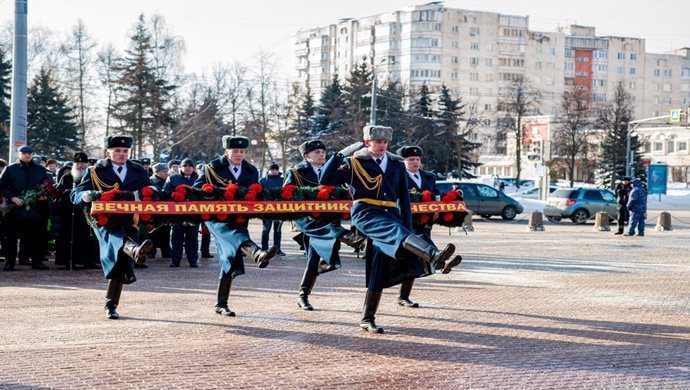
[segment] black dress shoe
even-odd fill
[[[214,256],[210,254],[202,254],[202,256],[200,257],[205,258],[214,258]]]
[[[143,269],[147,269],[148,267],[148,265],[144,264],[139,264],[135,263],[133,267],[136,268]]]
[[[189,267],[193,268],[197,268],[200,266],[195,262],[196,263],[191,263],[190,262]]]
[[[42,270],[49,270],[49,267],[42,263],[43,262],[39,262],[31,265],[32,270],[33,269]]]
[[[170,265],[170,267],[180,267],[180,263],[178,262],[172,262]]]
[[[10,264],[5,264],[4,268],[3,266],[3,271],[14,271],[15,268],[14,265]]]

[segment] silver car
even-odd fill
[[[555,222],[559,221],[563,218],[570,218],[574,224],[583,224],[598,212],[606,212],[612,220],[617,214],[617,204],[615,195],[610,191],[605,189],[591,188],[563,188],[557,190],[550,194],[544,207],[544,214],[548,220]]]

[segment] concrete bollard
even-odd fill
[[[657,224],[655,228],[656,231],[667,231],[673,230],[672,227],[671,218],[671,214],[665,211],[661,212],[658,218]]]
[[[610,219],[608,213],[604,212],[598,212],[595,217],[595,222],[594,231],[610,231],[610,227],[609,222]]]
[[[473,223],[472,218],[474,214],[471,210],[468,210],[465,218],[463,224],[464,230],[466,232],[474,231]],[[463,228],[456,228],[456,231],[461,231]]]
[[[538,211],[534,211],[530,213],[528,223],[527,230],[532,231],[544,231],[543,218],[543,214]]]

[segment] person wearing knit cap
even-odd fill
[[[171,260],[170,267],[179,267],[181,263],[183,248],[190,267],[194,268],[198,268],[198,234],[199,224],[192,225],[183,223],[172,225],[171,247],[172,245]],[[192,186],[198,177],[195,170],[194,163],[190,158],[184,158],[181,163],[180,173],[169,176],[165,183],[163,190],[168,193],[172,193],[178,186],[183,185]]]
[[[339,253],[340,241],[354,247],[358,250],[362,250],[366,242],[366,238],[344,228],[335,222],[327,222],[317,219],[304,218],[294,222],[301,231],[307,262],[301,283],[299,293],[298,306],[305,310],[314,310],[308,298],[315,284],[317,277],[321,274],[341,268]],[[299,146],[299,150],[304,159],[287,171],[284,185],[294,185],[300,187],[315,187],[319,186],[318,176],[326,159],[326,146],[321,140],[311,140],[303,143]]]
[[[383,329],[375,323],[375,316],[380,300],[383,288],[390,287],[415,278],[431,274],[430,266],[445,273],[454,265],[448,261],[456,249],[452,243],[440,250],[413,233],[411,208],[408,186],[408,175],[401,157],[386,151],[392,138],[393,128],[373,125],[364,127],[363,135],[364,143],[358,142],[345,148],[335,155],[324,165],[320,178],[320,185],[338,185],[344,182],[349,184],[349,189],[353,199],[353,205],[350,213],[354,226],[369,239],[366,250],[367,270],[366,274],[367,290],[360,327],[366,331],[374,333],[383,333]],[[353,157],[344,157],[354,152]]]
[[[167,162],[167,164],[169,172],[169,177],[170,175],[179,174],[180,172],[180,161],[178,160],[173,159]]]
[[[228,307],[228,300],[233,278],[245,273],[242,253],[255,262],[260,269],[268,266],[270,261],[279,251],[278,246],[272,246],[267,250],[263,250],[250,238],[248,228],[248,221],[237,222],[233,215],[227,222],[206,221],[207,227],[214,237],[218,253],[219,264],[221,268],[217,293],[217,302],[215,306],[215,313],[226,316],[235,316],[235,312]],[[245,160],[245,154],[250,142],[249,138],[238,136],[222,136],[222,143],[224,151],[222,156],[203,166],[202,171],[193,186],[201,189],[205,183],[224,188],[232,184],[242,187],[248,187],[259,182],[259,172],[257,168]]]
[[[148,254],[153,248],[153,242],[147,239],[140,244],[131,238],[137,234],[136,228],[113,227],[106,225],[92,229],[99,241],[101,263],[105,277],[109,281],[106,296],[106,317],[110,319],[116,319],[120,317],[116,310],[124,284],[130,284],[137,281],[133,269],[133,263],[144,264]],[[100,160],[93,166],[88,168],[82,180],[71,194],[71,199],[74,204],[81,205],[92,202],[91,191],[103,192],[113,190],[138,191],[148,186],[153,189],[147,171],[140,165],[129,161],[129,153],[133,143],[132,137],[126,136],[109,136],[106,141],[106,158]]]

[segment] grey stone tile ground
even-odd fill
[[[358,326],[365,289],[363,261],[348,249],[342,249],[343,269],[319,277],[311,299],[315,312],[302,311],[295,304],[304,261],[286,225],[283,232],[286,256],[274,259],[266,270],[247,264],[247,274],[234,281],[229,306],[238,313],[236,318],[222,318],[213,312],[218,263],[202,259],[200,269],[168,267],[169,260],[149,260],[149,269],[137,270],[138,282],[124,289],[119,310],[121,320],[106,320],[102,311],[106,283],[100,271],[61,271],[50,262],[51,270],[40,272],[21,265],[16,272],[0,272],[0,389],[136,389],[331,388],[335,389],[410,388],[507,388],[550,389],[613,388],[690,388],[690,228],[680,225],[670,232],[648,231],[646,238],[613,236],[613,232],[593,232],[592,225],[546,224],[546,232],[528,232],[525,219],[514,222],[475,220],[475,231],[467,235],[442,228],[433,229],[437,243],[455,242],[465,261],[449,275],[437,275],[417,280],[411,297],[422,305],[417,310],[396,305],[397,289],[386,290],[376,320],[387,332],[378,336],[361,332]],[[260,223],[251,223],[253,237],[260,237]]]

